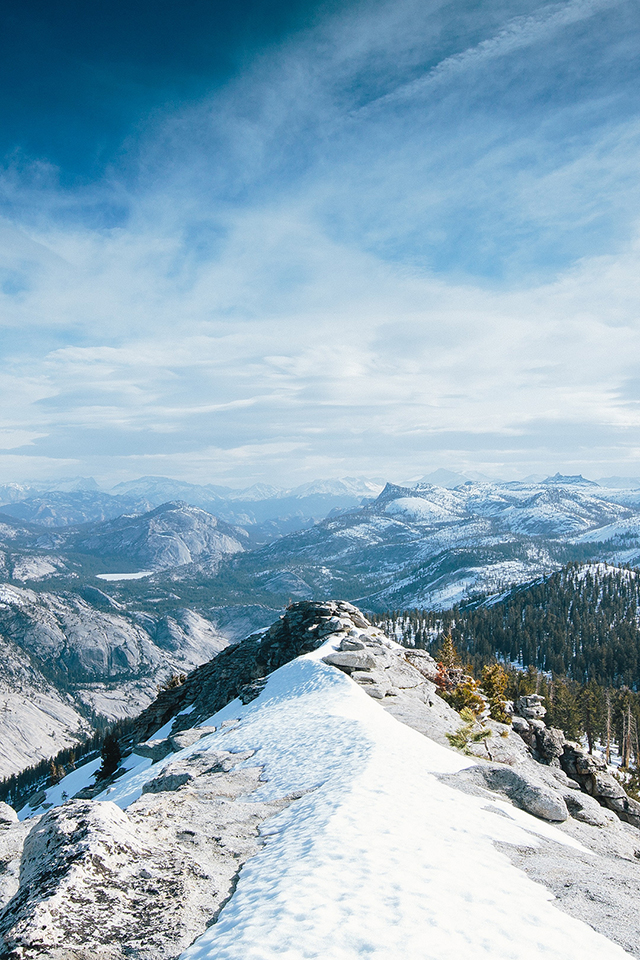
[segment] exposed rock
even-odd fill
[[[615,813],[619,818],[635,827],[640,828],[640,803],[628,796],[622,785],[608,770],[605,761],[597,757],[589,755],[577,744],[565,742],[564,751],[560,759],[561,766],[568,776],[575,780],[588,794],[595,798],[604,806]]]
[[[216,562],[226,555],[243,552],[245,538],[239,530],[208,512],[179,501],[164,503],[155,509],[140,516],[123,516],[95,525],[90,532],[84,531],[67,534],[67,548],[98,556],[121,557],[138,563],[142,569],[162,569],[191,563],[195,560]]]
[[[16,812],[13,807],[3,802],[0,802],[0,829],[4,827],[18,822],[18,817]]]
[[[457,773],[441,777],[445,782],[453,784],[462,782],[473,783],[504,794],[517,806],[539,818],[555,822],[564,822],[569,814],[562,796],[531,775],[530,771],[489,763],[480,763]]]
[[[136,753],[141,756],[150,758],[154,763],[162,759],[175,749],[168,738],[151,740],[136,745]]]
[[[18,889],[20,865],[24,841],[33,825],[33,821],[23,823],[19,822],[16,812],[8,804],[2,803],[0,809],[0,910],[14,896]]]
[[[96,955],[107,960],[125,960],[134,956],[164,960],[176,957],[213,922],[233,890],[241,864],[259,849],[258,827],[264,819],[286,806],[287,800],[268,803],[243,800],[259,785],[260,768],[194,774],[203,764],[195,759],[191,779],[176,791],[147,792],[124,813],[111,802],[71,801],[46,813],[32,828],[24,844],[19,888],[0,916],[0,929],[6,945],[2,957],[24,960],[37,957],[49,960],[85,960]]]
[[[389,692],[390,688],[386,686],[381,686],[375,683],[372,685],[368,685],[364,687],[366,693],[373,698],[381,700],[385,698]]]
[[[564,733],[561,729],[544,727],[534,729],[537,751],[542,762],[547,763],[557,762],[558,758],[563,755],[565,739]]]
[[[435,681],[438,670],[437,662],[432,656],[425,651],[418,649],[406,650],[405,656],[407,660],[422,674],[431,681]]]
[[[325,638],[319,631],[319,625],[332,619],[342,625],[348,623],[351,629],[366,622],[350,603],[339,601],[330,601],[323,603],[301,601],[290,605],[282,617],[268,629],[224,650],[213,660],[192,672],[182,685],[162,692],[151,706],[139,716],[135,730],[135,739],[144,741],[180,711],[188,707],[193,707],[190,713],[177,717],[174,727],[175,731],[195,726],[247,690],[247,686],[264,679],[274,670],[301,654],[314,650],[324,642]]]
[[[491,736],[481,742],[468,744],[467,750],[470,755],[475,756],[495,762],[512,766],[519,765],[531,757],[523,740],[517,735],[513,734],[510,726],[487,718],[483,723],[483,727],[491,730]]]
[[[351,637],[342,639],[339,649],[338,647],[339,651],[350,651],[365,650],[365,645],[361,641]]]
[[[528,721],[520,717],[514,713],[512,717],[512,729],[526,740],[530,736],[531,728]]]
[[[594,826],[602,827],[609,826],[617,821],[616,815],[600,805],[596,799],[584,793],[579,790],[565,792],[563,797],[572,818]]]
[[[156,697],[158,684],[175,673],[185,672],[213,657],[228,644],[216,629],[214,624],[191,611],[177,610],[172,615],[131,617],[115,609],[97,608],[77,595],[34,591],[0,583],[0,777],[7,776],[73,745],[92,732],[86,715],[90,709],[113,720],[135,715]]]
[[[356,670],[366,670],[370,669],[376,665],[375,659],[367,653],[360,651],[348,651],[344,652],[337,652],[330,654],[323,658],[324,662],[330,665],[335,666],[346,672],[350,672]]]
[[[543,719],[546,713],[546,709],[543,704],[544,698],[537,694],[521,696],[514,704],[514,714],[527,720],[532,720]]]
[[[203,737],[216,731],[216,726],[201,726],[201,727],[185,730],[175,734],[171,734],[168,738],[169,742],[174,750],[178,751],[195,743]],[[138,747],[135,752],[139,752]]]
[[[348,630],[352,625],[351,621],[347,622],[343,619],[337,616],[332,616],[320,623],[318,630],[318,634],[321,636],[326,636],[330,634]]]

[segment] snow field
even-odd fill
[[[485,957],[495,960],[530,960],[535,957],[571,960],[597,954],[601,958],[623,958],[625,952],[584,924],[556,910],[546,889],[532,882],[495,849],[492,840],[535,846],[531,831],[577,845],[554,828],[522,813],[503,803],[492,804],[462,794],[440,783],[432,774],[459,770],[470,762],[395,721],[345,677],[306,657],[274,673],[260,699],[243,709],[231,704],[222,713],[242,715],[241,724],[223,734],[227,750],[258,748],[255,760],[265,765],[266,784],[254,796],[269,797],[320,784],[267,824],[264,849],[244,866],[235,893],[216,924],[182,955],[182,960],[286,960],[408,957],[433,960]]]
[[[384,960],[406,957],[410,960],[578,960],[595,955],[601,960],[620,960],[628,954],[587,925],[557,910],[547,889],[534,883],[495,848],[493,840],[535,847],[538,834],[578,848],[579,844],[553,827],[503,802],[470,797],[441,783],[434,774],[462,770],[473,761],[440,746],[395,720],[346,676],[320,662],[336,638],[325,647],[274,672],[258,699],[245,706],[235,700],[203,723],[219,730],[151,767],[140,758],[129,758],[130,769],[98,798],[113,801],[123,809],[140,796],[144,784],[170,762],[207,750],[257,751],[245,764],[264,767],[264,784],[247,799],[297,796],[286,809],[263,825],[264,848],[242,867],[236,891],[214,925],[183,953],[181,960]],[[237,725],[220,726],[226,720],[238,720]],[[156,737],[169,732],[170,723]]]

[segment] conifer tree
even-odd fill
[[[101,768],[98,772],[96,779],[100,780],[105,779],[112,775],[118,767],[122,756],[118,740],[114,733],[110,731],[105,738],[101,752],[102,762]]]

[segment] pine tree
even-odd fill
[[[102,764],[98,773],[96,779],[101,780],[108,778],[114,773],[118,766],[122,757],[118,740],[114,733],[110,732],[106,735],[101,752]]]

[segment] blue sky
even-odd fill
[[[535,472],[640,475],[639,147],[640,23],[633,0],[583,0],[546,4],[512,0],[337,3],[77,2],[4,4],[0,64],[0,312],[3,376],[0,386],[0,462],[4,479],[90,473],[107,483],[147,473],[242,485],[261,480],[290,485],[318,476],[365,474],[400,480],[442,466],[513,478]]]

